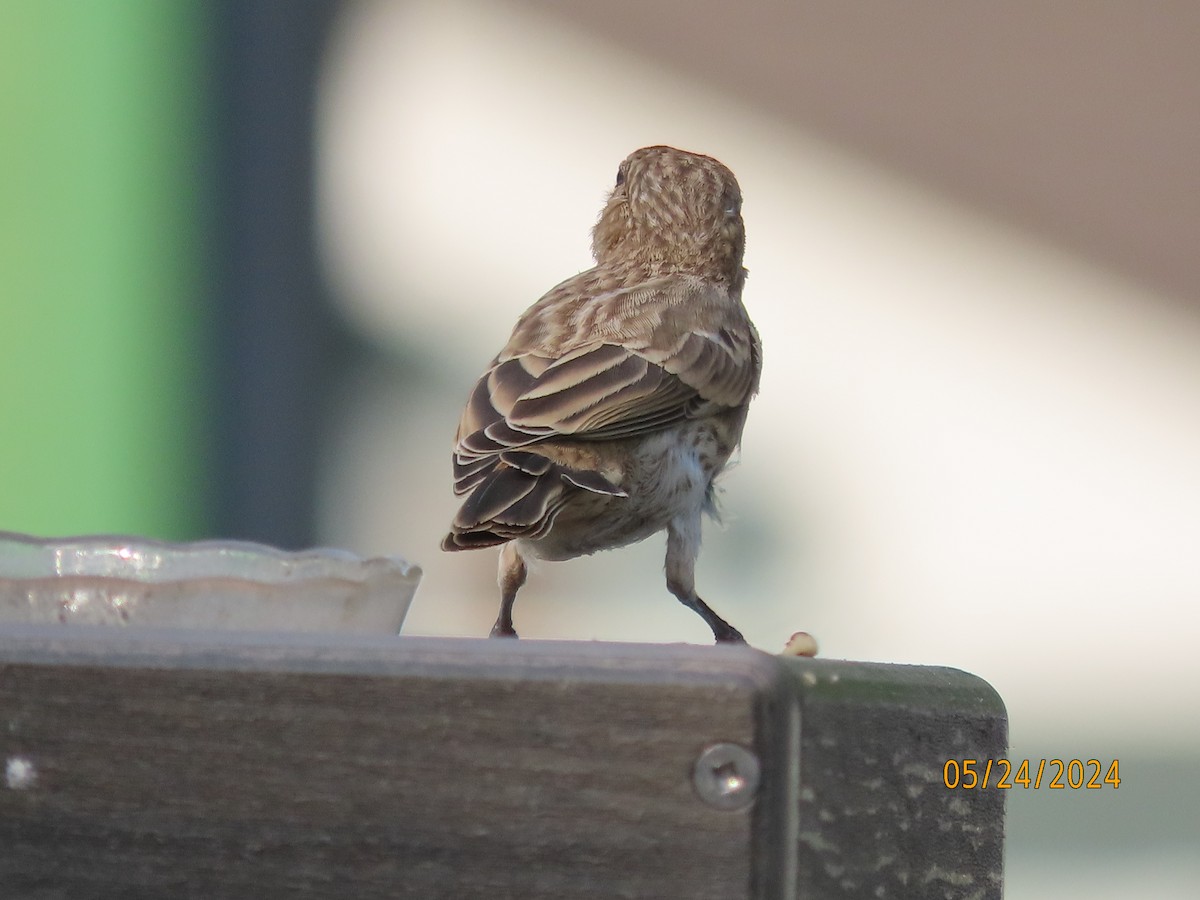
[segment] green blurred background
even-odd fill
[[[322,285],[314,248],[313,120],[320,53],[342,4],[269,0],[106,0],[6,0],[0,4],[0,192],[0,380],[0,529],[46,535],[98,532],[134,533],[175,541],[219,535],[297,548],[314,542],[315,471],[329,374],[346,345]]]
[[[0,270],[4,295],[0,321],[0,473],[0,528],[34,533],[133,532],[181,540],[209,532],[211,511],[204,487],[209,454],[203,435],[211,400],[205,304],[205,134],[209,99],[204,61],[208,32],[201,4],[187,1],[126,0],[102,3],[8,0],[0,6],[0,153]]]

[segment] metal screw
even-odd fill
[[[733,743],[723,742],[710,745],[700,753],[693,770],[693,783],[700,798],[713,807],[724,810],[739,810],[751,805],[761,781],[761,766],[755,754],[741,746]]]

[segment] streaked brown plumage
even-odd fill
[[[560,560],[632,543],[667,529],[666,575],[669,591],[704,618],[718,641],[742,641],[740,633],[717,615],[696,594],[693,575],[700,544],[702,511],[711,510],[713,482],[739,442],[749,403],[758,386],[761,364],[760,339],[742,304],[744,232],[739,185],[730,170],[712,158],[659,145],[634,151],[619,167],[616,182],[592,234],[596,266],[556,286],[520,317],[510,339],[471,392],[459,426],[454,454],[454,492],[467,495],[442,546],[450,551],[502,545],[499,575],[502,603],[492,636],[514,636],[512,606],[526,576],[525,557]]]

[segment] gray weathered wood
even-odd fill
[[[793,659],[786,661],[795,678],[801,723],[801,783],[797,811],[799,896],[810,898],[937,898],[941,900],[999,900],[1002,892],[1005,790],[948,790],[942,778],[946,759],[983,761],[1007,756],[1007,718],[1002,700],[985,681],[960,671],[944,668]]]
[[[20,778],[0,787],[0,893],[4,897],[594,898],[987,897],[998,896],[1003,797],[945,791],[929,774],[946,754],[1003,753],[1003,707],[985,682],[957,671],[781,659],[745,648],[34,627],[0,629],[0,762],[18,760]],[[730,813],[705,804],[693,789],[692,767],[702,748],[718,740],[737,743],[758,754],[764,777],[753,808]]]

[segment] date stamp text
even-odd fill
[[[947,759],[943,769],[943,781],[946,788],[963,790],[992,788],[1007,789],[1018,787],[1026,789],[1099,790],[1106,788],[1118,789],[1120,785],[1119,759],[1104,762],[1098,759],[1043,759],[1039,760],[977,759]]]

